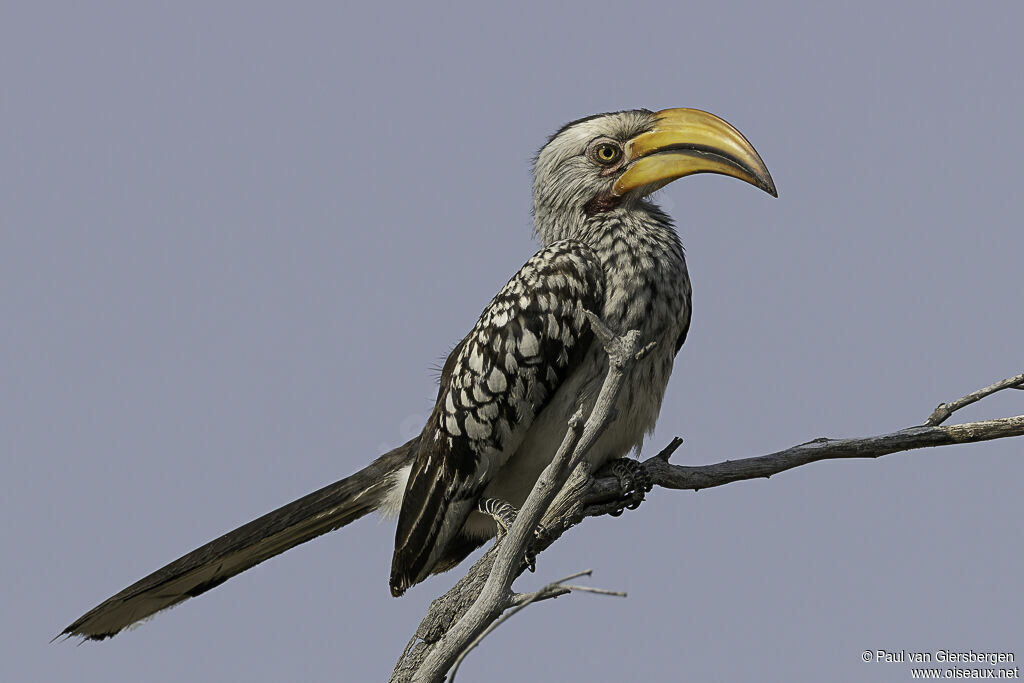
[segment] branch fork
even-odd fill
[[[499,625],[529,605],[577,591],[621,596],[625,594],[566,583],[576,578],[591,575],[589,570],[555,581],[532,593],[514,593],[510,586],[526,568],[526,548],[538,554],[555,542],[563,533],[587,517],[615,513],[627,493],[616,476],[592,476],[582,458],[614,416],[614,406],[626,374],[654,345],[640,346],[638,331],[617,335],[598,317],[587,311],[593,329],[609,356],[609,369],[591,414],[584,423],[582,409],[575,412],[556,456],[542,474],[508,533],[482,556],[448,593],[434,601],[392,673],[391,681],[443,681],[450,670],[452,680],[468,653]],[[818,438],[775,453],[699,466],[671,465],[670,458],[684,441],[676,436],[662,451],[642,463],[654,485],[670,489],[700,490],[747,479],[762,478],[816,461],[833,459],[870,458],[927,447],[973,442],[1024,435],[1024,415],[946,426],[941,425],[956,411],[1003,389],[1024,389],[1024,373],[996,383],[936,408],[923,425],[876,436],[846,439]],[[533,532],[542,521],[547,534],[535,539]]]
[[[473,567],[466,577],[481,571],[486,577],[478,593],[471,601],[456,598],[462,581],[432,605],[416,634],[436,631],[431,624],[442,615],[455,616],[446,606],[449,595],[460,605],[470,602],[465,610],[436,640],[410,644],[391,676],[393,681],[405,680],[431,682],[444,680],[445,675],[485,634],[517,600],[510,586],[523,571],[528,547],[535,540],[534,531],[567,481],[614,416],[614,407],[628,371],[653,345],[641,346],[638,331],[634,330],[617,336],[600,318],[589,311],[585,311],[594,332],[604,347],[609,359],[609,368],[593,408],[584,424],[581,407],[570,419],[566,434],[551,463],[544,469],[513,524],[501,541],[490,549]],[[568,526],[559,525],[553,530],[546,524],[549,534],[537,540],[533,551],[538,553],[555,541]]]

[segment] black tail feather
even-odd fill
[[[290,503],[234,530],[181,557],[109,598],[82,616],[62,631],[61,635],[100,640],[113,636],[128,626],[176,604],[214,588],[233,576],[289,549],[323,534],[342,527],[376,509],[381,503],[393,482],[394,472],[413,461],[418,444],[418,437],[381,456],[363,470]]]

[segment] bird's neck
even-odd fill
[[[639,202],[629,209],[621,208],[589,216],[575,223],[538,225],[538,231],[545,244],[562,239],[575,239],[590,246],[601,261],[605,275],[605,303],[601,314],[607,323],[620,330],[637,329],[652,339],[665,338],[666,348],[674,350],[681,329],[688,323],[690,304],[690,285],[682,246],[669,217],[651,202]]]
[[[649,247],[660,249],[681,250],[678,237],[673,227],[671,218],[656,205],[644,199],[635,202],[592,214],[581,210],[552,209],[543,204],[535,204],[534,217],[535,233],[544,246],[565,239],[579,240],[589,245],[605,258],[617,249],[627,249],[631,251],[642,251]]]

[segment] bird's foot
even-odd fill
[[[495,521],[497,528],[497,536],[500,540],[514,524],[518,511],[513,505],[501,499],[485,497],[479,500],[478,505],[478,511],[489,516]]]
[[[626,509],[636,509],[643,501],[647,492],[652,490],[653,484],[650,476],[643,464],[630,458],[620,458],[613,461],[610,466],[611,473],[617,478],[625,494],[622,500],[623,506],[610,514],[617,517]]]
[[[489,516],[495,521],[497,528],[497,540],[500,541],[507,533],[514,523],[519,511],[511,504],[501,499],[484,497],[479,500],[477,507],[478,511]],[[549,531],[539,522],[534,531],[534,537],[527,547],[525,560],[531,572],[536,570],[536,543],[546,537]]]

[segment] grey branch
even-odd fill
[[[428,650],[411,677],[412,681],[441,681],[460,655],[467,650],[476,639],[512,605],[513,595],[511,585],[522,572],[528,546],[535,541],[535,531],[565,483],[569,473],[577,466],[614,416],[614,407],[626,374],[642,353],[638,332],[634,330],[618,337],[596,316],[587,311],[591,325],[609,357],[609,369],[586,424],[581,429],[582,415],[580,410],[571,418],[567,432],[552,462],[545,468],[519,513],[513,526],[496,546],[497,555],[478,594],[467,609]],[[406,659],[416,654],[415,648]]]
[[[545,586],[536,592],[525,594],[514,594],[509,601],[511,608],[488,626],[469,643],[457,656],[451,668],[450,680],[454,683],[458,668],[470,651],[474,648],[490,633],[516,613],[533,603],[557,597],[575,591],[586,592],[619,597],[627,597],[624,592],[601,589],[586,586],[566,585],[565,582],[584,576],[592,575],[592,570],[585,570],[560,579]]]
[[[957,410],[982,399],[994,393],[1007,388],[1024,389],[1024,373],[994,383],[989,386],[966,395],[948,404],[944,403],[939,404],[924,424],[930,426],[939,426]]]
[[[530,546],[537,555],[585,518],[620,511],[626,494],[618,478],[590,472],[582,455],[613,416],[612,407],[624,375],[633,361],[646,352],[633,332],[618,338],[592,317],[592,325],[611,356],[609,372],[591,416],[581,434],[579,414],[575,416],[555,460],[545,470],[508,535],[480,558],[449,592],[434,601],[392,674],[392,681],[443,681],[446,673],[509,615],[501,616],[508,610],[520,610],[531,604],[581,589],[563,584],[574,576],[550,584],[535,593],[517,594],[511,590],[512,582],[528,568],[523,556],[539,520],[548,532]],[[670,457],[683,442],[677,436],[660,453],[642,462],[655,485],[670,489],[701,490],[744,480],[762,478],[817,461],[853,458],[875,458],[894,453],[938,446],[969,443],[1024,435],[1024,415],[944,426],[942,422],[959,409],[1005,388],[1024,388],[1023,374],[993,384],[948,404],[941,404],[924,425],[875,436],[842,439],[820,438],[769,454],[701,466],[670,465]]]

